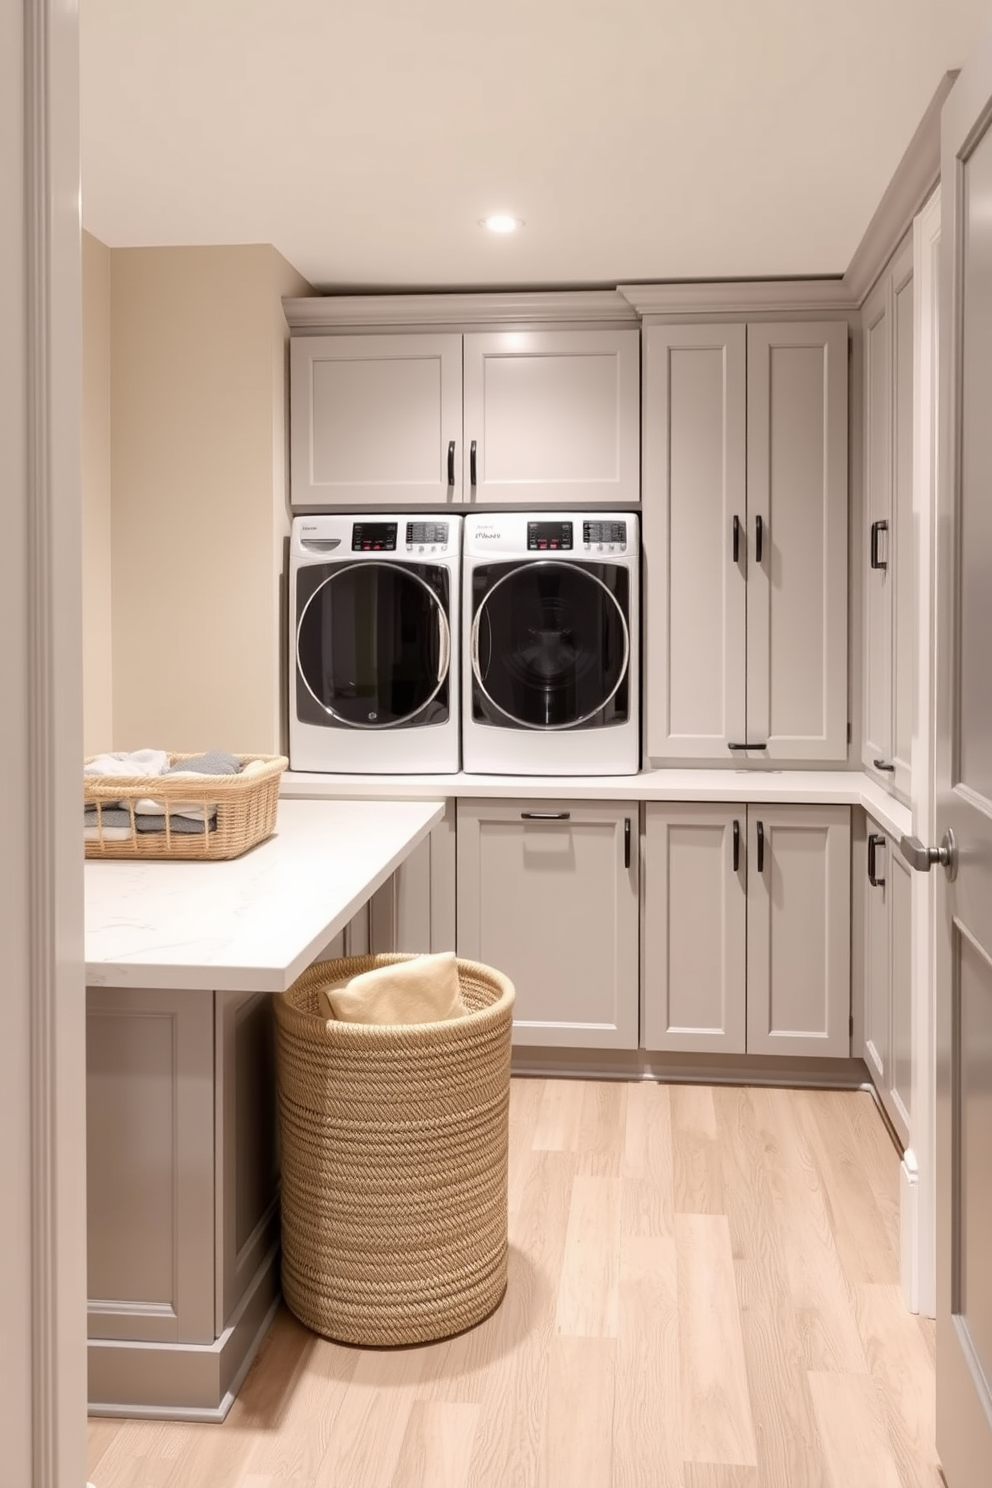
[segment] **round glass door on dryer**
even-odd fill
[[[559,775],[635,773],[639,766],[638,653],[638,522],[630,514],[544,514],[527,512],[467,517],[465,533],[465,590],[463,768],[472,771]]]
[[[290,543],[290,628],[289,747],[291,769],[358,773],[455,772],[459,764],[459,719],[458,608],[460,584],[460,517],[362,516],[327,514],[295,518]]]

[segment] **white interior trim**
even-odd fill
[[[914,223],[914,451],[913,504],[916,547],[917,706],[912,749],[911,794],[914,832],[925,842],[935,842],[935,656],[934,652],[937,477],[938,344],[940,189],[935,190]],[[919,1175],[915,1207],[917,1232],[912,1255],[916,1273],[906,1297],[914,1295],[919,1311],[931,1317],[936,1314],[936,1183],[935,1086],[936,890],[935,874],[913,874],[912,1029],[914,1055],[911,1138]]]
[[[82,724],[80,629],[80,245],[77,9],[56,0],[8,0],[0,9],[0,163],[4,208],[0,223],[0,293],[5,331],[0,348],[0,445],[5,453],[4,541],[0,546],[0,675],[5,703],[0,731],[11,788],[0,868],[0,936],[5,962],[5,1036],[0,1068],[0,1117],[5,1134],[0,1169],[7,1209],[0,1249],[4,1259],[0,1412],[5,1482],[29,1488],[67,1488],[84,1482],[86,1453],[85,1238],[85,1036],[82,961],[82,863],[78,839],[78,777]]]

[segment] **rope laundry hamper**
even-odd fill
[[[365,1346],[403,1345],[436,1340],[474,1326],[496,1308],[505,1291],[507,1271],[507,1168],[510,1049],[514,987],[507,977],[489,967],[459,959],[456,964],[467,1016],[446,1022],[376,1025],[323,1019],[317,990],[330,982],[411,958],[403,954],[352,957],[314,964],[275,1002],[278,1094],[282,1156],[282,1284],[287,1306],[307,1327],[333,1340]]]

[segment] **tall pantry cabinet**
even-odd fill
[[[847,425],[848,335],[846,320],[820,323],[652,324],[644,326],[644,429],[643,541],[646,618],[646,755],[649,761],[845,761],[847,756]]]

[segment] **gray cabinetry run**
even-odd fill
[[[645,808],[643,908],[643,1044],[647,1049],[713,1053],[845,1057],[850,1053],[850,812],[847,806],[808,806],[648,803]]]

